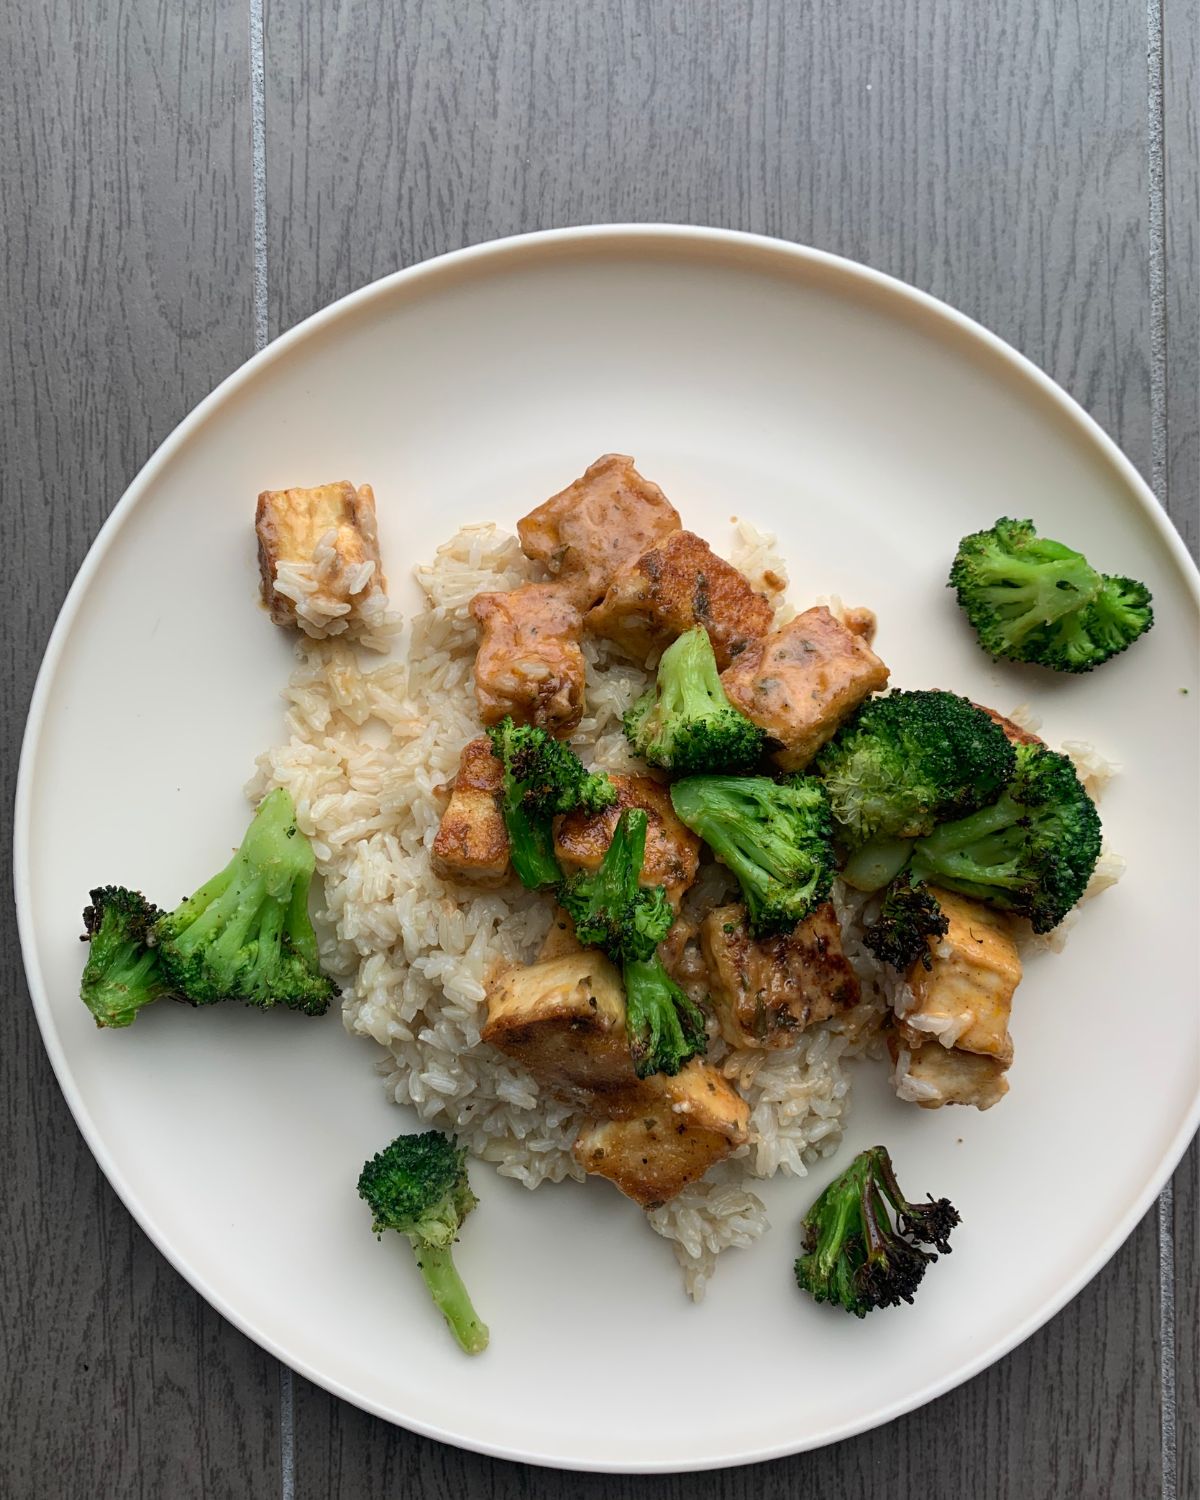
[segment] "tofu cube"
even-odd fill
[[[928,938],[930,967],[918,960],[905,976],[914,1001],[901,1017],[907,1028],[948,1048],[995,1058],[1003,1068],[1011,1064],[1013,1050],[1008,1028],[1013,995],[1022,975],[1021,960],[1005,916],[978,903],[939,888],[932,891],[950,925],[945,935]]]
[[[444,878],[484,885],[500,884],[508,877],[510,845],[500,801],[504,768],[493,752],[490,740],[485,735],[469,742],[462,751],[449,802],[431,848],[431,867]]]
[[[949,1105],[965,1105],[986,1111],[1004,1097],[1009,1088],[1004,1065],[996,1058],[942,1047],[901,1026],[888,1033],[888,1045],[894,1066],[893,1085],[898,1097],[926,1109],[940,1108]]]
[[[647,887],[662,885],[676,909],[683,894],[696,878],[701,842],[674,813],[668,787],[651,777],[616,774],[611,779],[618,796],[614,805],[595,814],[580,809],[556,819],[554,839],[556,857],[566,871],[598,869],[610,845],[621,814],[625,809],[640,808],[647,813],[646,844],[640,883]]]
[[[481,593],[472,600],[470,610],[481,631],[475,666],[475,686],[480,715],[485,724],[495,724],[510,715],[517,724],[533,724],[558,736],[569,734],[579,723],[584,705],[585,664],[580,642],[582,617],[558,584],[529,584],[508,593]]]

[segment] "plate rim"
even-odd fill
[[[75,1123],[105,1177],[154,1247],[221,1316],[272,1356],[326,1391],[384,1420],[425,1437],[488,1456],[571,1472],[680,1473],[735,1467],[817,1449],[879,1427],[946,1394],[1010,1353],[1073,1300],[1117,1252],[1167,1183],[1200,1125],[1200,1088],[1151,1175],[1110,1232],[1065,1282],[1004,1336],[949,1373],[877,1409],[839,1424],[817,1437],[696,1459],[564,1461],[560,1456],[481,1440],[419,1419],[404,1417],[285,1352],[271,1335],[242,1314],[175,1249],[104,1144],[69,1068],[38,961],[30,884],[29,855],[34,769],[52,684],[80,605],[121,529],[163,470],[218,409],[301,343],[401,287],[452,279],[457,273],[500,268],[504,261],[538,260],[545,252],[580,250],[619,257],[651,249],[734,252],[778,274],[820,267],[922,317],[943,338],[952,331],[983,350],[1058,412],[1111,465],[1172,557],[1200,614],[1200,571],[1149,485],[1118,445],[1066,390],[1012,345],[951,305],[895,277],[829,251],[768,236],[727,229],[667,223],[619,223],[556,228],[486,240],[407,266],[354,290],[302,320],[232,371],[177,424],[135,475],[92,541],[59,609],[35,681],[22,740],[15,798],[12,867],[20,946],[27,985],[44,1046]]]

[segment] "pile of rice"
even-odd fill
[[[503,966],[533,961],[549,924],[550,902],[511,883],[494,892],[444,882],[431,870],[429,853],[463,744],[480,734],[472,678],[478,636],[467,605],[482,590],[509,590],[541,576],[508,534],[486,524],[462,530],[416,573],[426,604],[413,622],[407,656],[363,672],[352,647],[340,640],[305,641],[298,647],[301,663],[286,690],[288,741],[262,755],[247,794],[256,801],[275,785],[288,788],[324,879],[325,910],[317,915],[323,963],[344,985],[344,1023],[351,1033],[379,1043],[388,1093],[431,1125],[451,1131],[477,1156],[528,1187],[585,1176],[570,1153],[582,1116],[547,1095],[519,1065],[481,1042],[487,983]],[[862,1002],[851,1013],[806,1031],[792,1048],[776,1051],[730,1048],[713,1029],[709,1057],[745,1096],[750,1109],[750,1141],[736,1155],[647,1217],[651,1228],[671,1242],[691,1297],[700,1300],[721,1249],[749,1246],[769,1227],[763,1203],[751,1189],[753,1179],[805,1175],[808,1164],[837,1150],[850,1104],[852,1060],[880,1049],[879,1027],[897,985],[860,942],[865,899],[835,886],[846,952],[862,981]],[[571,741],[586,763],[615,772],[643,770],[628,754],[620,716],[649,683],[650,674],[622,659],[605,641],[586,639],[586,715]],[[795,613],[782,597],[786,574],[772,539],[740,523],[730,559],[776,602],[780,622]],[[731,890],[726,871],[706,862],[684,912],[708,909]]]

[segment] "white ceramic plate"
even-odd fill
[[[1196,573],[1131,465],[1060,390],[995,338],[933,300],[843,260],[770,241],[698,229],[568,230],[484,246],[397,274],[307,321],[223,384],[168,440],[126,493],[80,571],[50,644],[29,719],[17,808],[16,877],[25,960],[44,1039],[73,1113],[108,1177],[156,1244],[221,1312],[299,1371],[365,1408],[437,1438],[509,1457],[596,1469],[683,1469],[737,1463],[815,1446],[882,1422],[947,1390],[1011,1348],[1081,1289],[1145,1212],[1198,1123]],[[515,519],[608,449],[631,452],[700,533],[725,546],[734,513],[779,532],[799,601],[828,592],[875,607],[894,684],[949,686],[1004,710],[1030,700],[1051,739],[1087,738],[1126,766],[1101,808],[1111,841],[1130,861],[1125,882],[1084,911],[1063,956],[1034,961],[1016,999],[1012,1094],[994,1111],[921,1112],[891,1098],[883,1066],[861,1066],[846,1146],[806,1182],[772,1183],[764,1193],[776,1227],[756,1249],[725,1254],[703,1307],[686,1302],[671,1251],[604,1182],[527,1191],[475,1166],[480,1206],[457,1253],[493,1341],[478,1361],[459,1356],[424,1296],[403,1241],[375,1242],[354,1189],[359,1163],[410,1121],[384,1100],[370,1045],[346,1036],[336,1018],[157,1006],[127,1032],[97,1032],[78,1000],[80,911],[90,885],[118,880],[167,898],[193,888],[238,840],[249,813],[240,792],[257,752],[279,736],[289,645],[258,608],[251,516],[260,489],[346,477],[375,485],[386,566],[404,606],[413,603],[408,568],[464,521]],[[1145,578],[1156,596],[1154,633],[1100,673],[1067,681],[988,663],[943,584],[957,538],[1003,514],[1033,515],[1046,533],[1080,543],[1099,566]],[[915,1305],[858,1322],[799,1296],[790,1277],[799,1214],[856,1148],[888,1142],[910,1193],[949,1194],[964,1216],[954,1252],[930,1273]]]

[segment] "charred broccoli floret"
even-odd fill
[[[896,1180],[888,1152],[880,1145],[860,1153],[843,1173],[821,1193],[802,1221],[803,1250],[794,1267],[797,1284],[820,1302],[836,1303],[859,1318],[877,1308],[911,1303],[929,1265],[939,1257],[920,1245],[931,1245],[943,1253],[950,1253],[949,1235],[961,1218],[947,1198],[914,1204],[905,1199]]]
[[[905,838],[931,833],[938,822],[977,809],[994,799],[1013,774],[1016,756],[1004,732],[990,716],[967,699],[942,690],[900,691],[867,700],[854,716],[818,754],[813,769],[826,786],[840,838],[853,847],[875,838]]]
[[[613,961],[649,960],[673,923],[674,913],[663,886],[644,887],[638,882],[643,865],[648,822],[646,811],[635,807],[621,812],[610,844],[599,867],[594,871],[581,871],[569,877],[559,890],[558,900],[574,921],[576,938],[586,946],[602,947]]]
[[[992,655],[1070,672],[1087,672],[1122,651],[1150,628],[1153,622],[1151,594],[1136,580],[1098,573],[1080,553],[1062,543],[1038,536],[1032,522],[1002,518],[991,528],[962,538],[948,580],[984,647]]]
[[[316,1016],[324,1013],[337,987],[320,970],[316,939],[306,907],[315,861],[310,844],[297,827],[293,802],[287,790],[278,787],[265,797],[248,828],[241,845],[227,866],[174,910],[158,917],[148,935],[171,991],[195,1006],[236,998],[266,1009],[279,1004]]]
[[[656,954],[646,959],[627,959],[623,966],[623,980],[626,993],[626,1025],[631,1057],[638,1077],[643,1078],[658,1073],[674,1076],[692,1056],[703,1055],[708,1047],[704,1013],[668,974]]]
[[[1052,929],[1080,899],[1092,875],[1101,847],[1101,821],[1069,758],[1038,744],[1016,746],[1016,774],[997,802],[954,822],[943,823],[929,836],[915,842],[909,869],[913,881],[928,881],[1026,917],[1038,934]]]
[[[147,937],[161,912],[138,892],[114,885],[90,891],[91,904],[83,911],[84,939],[90,944],[81,984],[81,997],[100,1027],[123,1027],[132,1023],[142,1008],[170,992],[156,950],[148,946]]]
[[[474,1355],[488,1347],[488,1329],[477,1314],[452,1259],[452,1247],[462,1223],[478,1201],[470,1188],[466,1165],[466,1151],[439,1131],[432,1130],[399,1138],[363,1165],[356,1190],[372,1212],[372,1229],[380,1238],[384,1230],[394,1230],[408,1238],[426,1286],[461,1348]]]
[[[615,789],[606,774],[588,772],[570,747],[535,726],[517,726],[509,716],[487,731],[495,753],[504,767],[502,803],[514,870],[525,887],[536,890],[559,884],[563,875],[554,853],[552,817],[575,810],[599,811],[616,801]]]
[[[927,938],[945,934],[949,928],[949,922],[933,894],[925,884],[913,881],[909,873],[903,873],[887,888],[878,917],[863,930],[863,942],[878,960],[900,971],[906,971],[919,959],[928,970],[933,966]]]
[[[790,929],[806,917],[829,893],[835,869],[829,799],[821,783],[810,776],[794,775],[775,780],[767,777],[695,777],[676,782],[670,794],[675,812],[735,874],[741,886],[752,932],[757,936]]]
[[[765,738],[763,731],[732,705],[722,686],[710,638],[702,624],[684,633],[665,651],[659,663],[656,688],[648,691],[624,716],[624,731],[633,749],[651,764],[681,775],[742,771],[753,767],[760,758]]]

